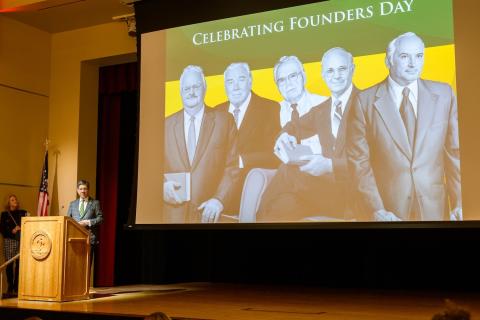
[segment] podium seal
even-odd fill
[[[43,231],[36,231],[31,237],[31,253],[34,259],[39,260],[43,260],[48,257],[51,251],[52,245],[51,239],[47,233]]]

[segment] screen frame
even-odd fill
[[[135,193],[132,197],[132,202],[130,210],[129,223],[125,224],[124,228],[132,230],[233,230],[237,229],[246,230],[360,230],[393,229],[405,230],[412,229],[480,229],[480,220],[448,221],[416,221],[382,222],[367,221],[355,222],[306,222],[234,223],[222,223],[208,224],[196,223],[174,224],[135,224],[137,195],[137,179],[135,179]],[[307,0],[283,1],[276,3],[265,3],[255,6],[253,1],[246,1],[252,4],[252,7],[234,4],[232,8],[227,8],[223,2],[219,2],[219,10],[212,12],[204,9],[194,10],[187,15],[181,15],[180,19],[176,20],[171,17],[161,22],[161,28],[151,23],[139,20],[137,24],[137,59],[141,64],[141,35],[145,33],[220,19],[235,17],[266,11],[294,7],[306,4],[322,2],[329,0]],[[460,6],[457,0],[452,0],[454,9],[454,26],[457,85],[457,101],[464,94],[463,90],[459,84],[459,77],[464,79],[465,75],[459,76],[458,59],[460,55],[457,42],[459,20],[456,16],[456,7]],[[459,120],[461,163],[461,167],[466,156],[462,136],[462,124]],[[155,2],[150,0],[143,0],[134,4],[136,10],[142,11],[142,6]],[[159,7],[166,6],[167,10],[176,10],[172,7],[180,8],[183,2],[175,4],[154,4]],[[463,180],[466,174],[461,169],[462,183],[462,203],[465,197]],[[138,133],[137,136],[137,155],[136,159],[138,162]],[[153,17],[151,9],[148,16]],[[136,163],[137,171],[138,175],[138,163]],[[235,11],[235,15],[230,14]]]

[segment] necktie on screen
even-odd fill
[[[190,121],[188,133],[187,147],[188,157],[191,165],[193,163],[194,155],[195,155],[196,143],[195,123],[194,122],[195,120],[195,116],[190,116]]]
[[[299,118],[300,118],[299,113],[297,107],[299,106],[295,103],[294,103],[292,104],[291,105],[292,110],[291,115],[291,121],[294,128],[295,133],[296,132],[295,136],[298,142],[301,135],[300,131]]]
[[[85,200],[83,199],[81,199],[80,208],[79,207],[80,218],[84,218],[83,217],[85,214]]]
[[[239,126],[239,122],[240,108],[236,106],[235,105],[233,112],[234,119],[238,129]]]
[[[294,123],[298,122],[299,118],[300,118],[299,113],[297,107],[298,105],[296,103],[292,103],[294,104],[291,104],[292,111],[291,116],[291,121]]]
[[[337,137],[338,131],[341,125],[341,121],[343,116],[342,105],[342,104],[341,100],[336,100],[334,103],[334,114],[332,122],[332,133],[333,133],[335,137]]]
[[[343,113],[342,108],[342,104],[341,100],[337,100],[334,105],[335,105],[335,110],[334,115],[335,117],[338,121],[340,123],[342,119]]]
[[[409,95],[410,91],[408,87],[405,87],[402,92],[403,96],[402,102],[400,108],[400,113],[405,126],[409,142],[411,147],[413,148],[414,144],[415,131],[416,125],[416,119],[412,103],[410,102]]]

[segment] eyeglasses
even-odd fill
[[[288,80],[290,82],[297,81],[297,80],[301,74],[300,72],[290,73],[287,77],[282,77],[277,79],[277,81],[276,81],[278,86],[285,86]]]
[[[183,92],[190,92],[192,90],[197,91],[203,86],[196,84],[198,85],[195,85],[184,87],[182,89]]]
[[[333,77],[335,74],[336,71],[338,75],[342,76],[348,73],[349,69],[349,68],[345,66],[340,66],[342,67],[336,68],[338,69],[330,68],[325,71],[325,75],[328,77]]]

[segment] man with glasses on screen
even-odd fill
[[[322,60],[322,76],[331,93],[331,98],[315,107],[298,119],[296,123],[292,121],[286,124],[278,138],[275,147],[279,151],[285,148],[293,149],[301,141],[316,139],[321,147],[317,154],[309,155],[303,157],[304,162],[300,164],[282,164],[264,193],[257,217],[259,221],[293,221],[304,220],[311,221],[352,218],[352,212],[353,204],[349,178],[346,165],[346,158],[344,145],[346,132],[346,119],[352,102],[358,91],[352,83],[354,67],[352,54],[341,48],[333,48],[324,53]]]
[[[164,172],[166,173],[164,183],[164,203],[163,214],[165,223],[203,222],[201,223],[217,222],[224,208],[224,204],[229,202],[238,178],[238,155],[236,151],[237,131],[233,118],[229,113],[206,107],[204,101],[206,90],[206,83],[202,68],[195,66],[186,66],[180,78],[180,92],[183,104],[183,109],[168,117],[165,122],[165,131]],[[180,175],[189,180],[186,186],[173,179],[168,179],[174,174]],[[188,188],[189,183],[189,199],[185,199],[182,188]]]
[[[228,97],[228,101],[217,106],[217,109],[229,112],[233,115],[238,131],[238,140],[237,147],[239,155],[238,166],[240,169],[240,176],[237,190],[231,204],[227,204],[226,211],[237,212],[239,211],[240,198],[245,177],[252,168],[278,168],[279,161],[272,151],[277,136],[280,131],[280,126],[279,117],[280,109],[277,102],[256,95],[252,90],[252,76],[248,63],[232,63],[226,69],[224,73],[224,78],[225,90]]]
[[[390,42],[387,49],[386,64],[390,75],[382,82],[360,93],[352,108],[348,122],[347,155],[355,186],[361,199],[362,208],[368,219],[379,221],[428,220],[462,220],[458,123],[456,97],[448,84],[420,79],[424,63],[424,55],[425,47],[422,39],[413,33],[409,32],[399,36]]]
[[[328,98],[326,97],[311,93],[306,88],[306,75],[302,62],[295,56],[282,56],[274,67],[274,78],[278,89],[284,100],[280,102],[281,109],[280,112],[280,123],[283,128],[290,121],[295,123],[298,119],[309,111],[313,107],[325,101]]]

